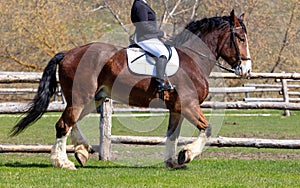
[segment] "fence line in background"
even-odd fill
[[[235,102],[204,102],[201,106],[204,108],[240,109],[284,109],[289,116],[289,110],[300,110],[300,104],[296,103],[291,103],[291,95],[299,96],[299,92],[290,92],[288,88],[300,88],[293,84],[289,84],[289,82],[300,81],[300,74],[296,73],[252,73],[250,79],[278,79],[282,84],[272,85],[251,85],[240,87],[210,88],[210,93],[245,93],[245,101]],[[165,112],[168,110],[162,109],[145,109],[129,108],[125,109],[117,108],[113,109],[111,100],[104,103],[101,117],[100,128],[101,132],[100,139],[101,141],[99,146],[93,146],[99,149],[100,159],[105,160],[109,160],[111,156],[111,143],[118,143],[141,144],[163,144],[165,138],[157,137],[139,137],[117,136],[111,135],[111,129],[112,115],[113,111],[128,111],[132,112],[136,111],[151,112],[152,110]],[[300,140],[281,140],[261,139],[239,138],[224,138],[220,137],[211,139],[208,144],[211,146],[242,147],[273,148],[287,148],[300,149]],[[26,73],[4,72],[0,72],[0,84],[21,83],[38,83],[41,77],[42,73]],[[263,91],[274,92],[281,92],[283,96],[279,103],[270,100],[280,100],[278,99],[263,99],[267,101],[269,100],[272,102],[256,102],[252,97],[252,102],[246,102],[251,100],[249,93],[256,92],[265,92]],[[2,103],[0,106],[0,113],[23,113],[28,108],[27,104],[15,103]],[[240,77],[230,73],[217,73],[213,72],[209,77],[213,79],[218,79],[222,78],[227,79],[240,79]],[[54,102],[49,105],[48,111],[62,111],[66,106],[61,102]],[[14,152],[19,152],[23,151],[28,152],[35,152],[23,145],[11,150]],[[25,90],[10,89],[6,90],[5,87],[1,92],[16,92],[24,92]],[[184,143],[191,142],[193,138],[181,138],[180,143]],[[0,152],[9,152],[5,148],[11,146],[0,145]],[[49,147],[46,150],[39,148],[41,146],[34,146],[37,150],[37,152],[48,152]],[[72,153],[72,147],[67,150]],[[33,91],[30,88],[29,92]],[[23,147],[24,150],[19,149]]]
[[[288,84],[291,82],[300,81],[300,73],[251,73],[251,79],[275,79],[282,84],[244,84],[243,87],[211,87],[209,92],[213,94],[222,93],[224,94],[229,93],[245,93],[245,98],[240,102],[204,102],[201,106],[204,108],[212,108],[235,109],[280,109],[285,110],[286,116],[290,115],[289,110],[299,110],[299,104],[294,102],[300,102],[300,92],[290,92],[288,88],[299,88],[300,84]],[[43,73],[17,72],[0,72],[0,83],[38,83]],[[0,106],[0,113],[23,113],[27,108],[27,104],[15,103],[2,103]],[[15,94],[34,93],[37,88],[0,88],[0,94]],[[280,98],[264,98],[250,97],[250,94],[255,92],[280,92],[283,96]],[[241,78],[231,73],[226,73],[212,72],[209,78],[216,79],[239,79]],[[63,97],[59,88],[56,96],[56,102],[49,105],[48,111],[62,111],[65,105],[57,102],[59,96],[63,99]]]
[[[246,138],[238,138],[220,137],[212,138],[207,142],[206,146],[223,147],[243,147],[266,148],[291,149],[300,149],[300,140],[282,140],[268,139]],[[150,145],[165,145],[166,137],[152,137],[130,136],[111,136],[111,142],[114,144]],[[0,153],[50,153],[51,151],[52,145],[18,145],[4,144],[0,144]],[[92,145],[93,149],[101,154],[101,160],[110,160],[110,153],[107,152],[111,150],[105,150],[106,153],[102,153],[101,152],[101,145]],[[190,143],[197,138],[191,137],[179,137],[178,145],[185,145]],[[66,149],[68,153],[74,153],[74,145],[67,145]]]

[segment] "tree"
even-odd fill
[[[21,70],[41,70],[52,56],[58,52],[64,50],[69,49],[75,46],[82,45],[100,37],[103,32],[101,30],[103,26],[101,19],[97,15],[89,13],[90,4],[77,0],[71,2],[60,0],[56,1],[38,0],[31,1],[21,0],[12,0],[8,1],[2,2],[1,18],[1,22],[5,23],[1,29],[0,55],[1,59],[1,67],[8,67],[2,70],[9,69],[12,67],[17,67]]]
[[[40,71],[45,65],[51,56],[59,51],[64,50],[99,39],[103,34],[121,26],[125,30],[132,32],[128,26],[131,23],[130,18],[130,11],[133,0],[118,0],[110,1],[106,0],[90,1],[83,1],[77,0],[69,1],[59,0],[55,1],[41,0],[13,0],[9,1],[1,0],[1,23],[0,60],[1,70],[11,70],[17,68],[17,70],[25,70],[29,71],[34,70]],[[174,30],[185,25],[193,19],[200,19],[207,17],[229,15],[230,11],[234,8],[236,13],[246,13],[245,23],[247,27],[250,50],[253,61],[253,72],[282,72],[280,71],[290,72],[295,71],[300,73],[300,41],[299,28],[300,12],[299,8],[300,2],[297,0],[285,0],[279,1],[267,0],[265,1],[257,0],[148,0],[148,2],[156,11],[160,20],[168,23],[174,25]]]

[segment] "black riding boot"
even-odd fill
[[[156,79],[158,86],[158,92],[159,94],[161,99],[163,100],[163,91],[172,89],[172,87],[171,86],[166,84],[164,80],[165,71],[168,60],[167,59],[165,56],[161,56],[158,60],[156,64]]]

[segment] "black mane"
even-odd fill
[[[170,43],[175,46],[179,46],[181,45],[191,37],[191,35],[196,35],[200,37],[205,35],[215,30],[219,30],[227,28],[231,27],[230,26],[230,16],[222,16],[224,17],[219,17],[205,18],[200,20],[194,21],[192,21],[186,25],[183,31],[169,40]],[[246,31],[245,25],[244,25],[242,20],[238,19],[243,29],[245,33]]]

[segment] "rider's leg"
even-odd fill
[[[157,62],[156,63],[156,78],[158,86],[158,92],[161,93],[165,90],[169,90],[173,88],[172,87],[166,84],[164,80],[166,66],[167,66],[168,59],[170,58],[170,55],[168,50],[164,44],[159,39],[155,38],[152,39],[141,41],[137,43],[141,48],[150,53],[158,58]]]
[[[157,61],[156,66],[156,80],[158,84],[158,91],[159,93],[164,91],[165,90],[170,90],[171,88],[171,86],[167,85],[164,80],[165,71],[168,60],[167,59],[165,56],[161,56]]]
[[[168,60],[170,57],[170,55],[168,50],[163,42],[156,38],[151,38],[153,39],[150,39],[138,42],[137,44],[144,50],[150,53],[158,58],[162,56],[165,56]]]

